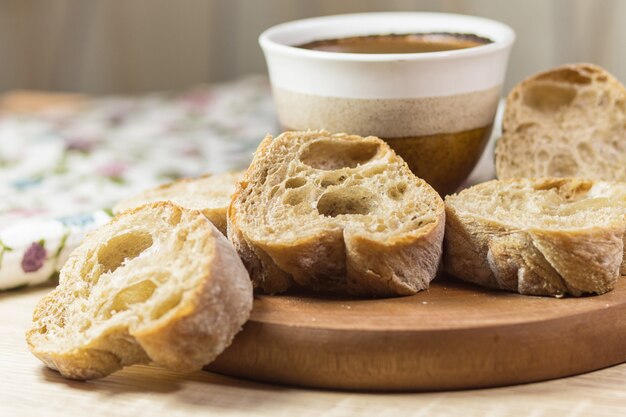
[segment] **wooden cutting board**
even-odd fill
[[[368,300],[301,294],[297,295],[257,296],[251,318],[231,346],[207,369],[219,373],[256,380],[311,387],[356,390],[429,390],[462,389],[516,384],[562,377],[591,371],[626,361],[626,278],[622,278],[615,290],[605,295],[562,299],[526,296],[484,289],[449,278],[439,277],[431,285],[431,290],[412,296],[388,299]]]

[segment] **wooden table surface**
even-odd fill
[[[626,364],[574,377],[551,381],[504,388],[449,392],[386,394],[323,391],[262,384],[224,377],[206,372],[182,374],[145,366],[134,366],[102,380],[90,382],[66,381],[53,371],[47,369],[27,350],[23,335],[29,324],[33,306],[51,287],[39,287],[0,293],[0,417],[70,416],[79,415],[116,417],[121,416],[169,416],[212,415],[229,416],[254,415],[278,417],[283,416],[349,416],[370,414],[378,417],[391,416],[534,416],[609,416],[613,417],[626,415]]]

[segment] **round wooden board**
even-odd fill
[[[626,361],[626,278],[622,278],[614,291],[600,296],[561,299],[526,296],[484,289],[441,276],[433,282],[429,291],[406,297],[371,300],[303,295],[257,296],[251,318],[231,345],[207,370],[238,377],[285,384],[338,389],[395,391],[464,389],[525,383],[572,375],[602,368]]]

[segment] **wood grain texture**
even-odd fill
[[[467,417],[482,416],[545,416],[556,417],[594,416],[611,417],[626,415],[626,364],[570,378],[504,388],[449,392],[386,394],[322,391],[256,383],[224,377],[207,372],[183,374],[145,366],[133,366],[102,380],[85,383],[65,380],[55,372],[47,369],[27,350],[24,337],[34,305],[51,288],[41,287],[0,293],[0,376],[0,416],[23,417],[64,417],[88,413],[90,417],[152,416],[165,415],[172,417],[200,415],[239,416],[326,416],[331,417],[360,415],[393,416],[443,416],[462,415]]]
[[[232,346],[207,368],[224,374],[257,380],[313,387],[367,390],[426,390],[461,389],[508,385],[557,378],[602,368],[626,361],[626,279],[622,279],[615,290],[602,296],[558,299],[546,297],[533,297],[485,289],[453,279],[441,277],[432,282],[430,290],[413,296],[388,299],[366,300],[299,295],[257,296],[251,318]]]

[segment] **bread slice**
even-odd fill
[[[196,370],[210,362],[227,347],[249,316],[252,305],[252,288],[248,274],[233,248],[201,212],[182,208],[167,202],[159,202],[125,212],[104,226],[90,233],[73,252],[61,271],[59,286],[41,300],[34,311],[33,324],[26,337],[30,350],[49,367],[57,370],[65,377],[76,379],[90,379],[103,377],[128,365],[152,362],[174,370],[187,371]]]
[[[575,177],[609,181],[626,181],[626,89],[610,74],[601,68],[590,64],[576,64],[562,66],[526,79],[512,90],[507,99],[503,122],[503,134],[496,144],[495,159],[497,177],[501,179],[519,177]]]
[[[243,176],[243,171],[213,175],[208,174],[197,178],[188,178],[182,179],[162,185],[121,201],[113,209],[113,213],[117,215],[127,210],[132,209],[147,203],[159,201],[171,201],[182,207],[202,211],[209,220],[225,235],[226,231],[226,213],[231,197],[235,190],[236,184]]]
[[[284,133],[275,138],[267,136],[256,151],[253,161],[231,202],[228,218],[228,235],[248,269],[255,286],[268,293],[282,292],[295,285],[319,291],[375,296],[386,296],[412,294],[427,288],[434,276],[440,261],[445,216],[442,198],[426,183],[413,175],[404,161],[393,152],[387,144],[378,138],[314,131]]]
[[[517,292],[522,294],[559,296],[566,295],[601,294],[613,289],[620,274],[620,265],[624,257],[624,245],[626,184],[591,181],[567,178],[496,180],[480,184],[447,197],[445,202],[447,219],[444,246],[444,265],[447,272],[457,277],[483,286]]]

